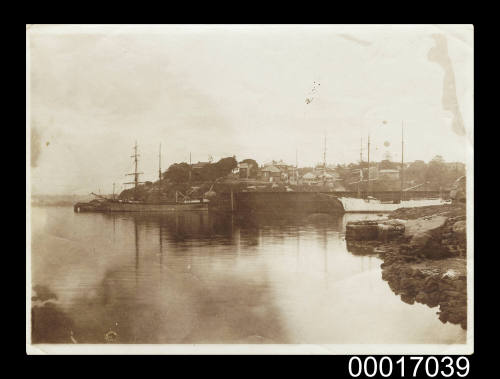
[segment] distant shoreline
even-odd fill
[[[83,202],[90,201],[92,198],[88,195],[31,195],[31,206],[69,206],[74,204],[78,202]]]
[[[31,205],[33,207],[47,207],[54,206],[52,207],[63,206],[73,206],[73,203],[69,202],[48,203],[40,203],[32,202]]]

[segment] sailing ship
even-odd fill
[[[197,198],[193,198],[188,194],[184,194],[178,191],[175,192],[175,201],[167,201],[161,199],[161,183],[162,179],[161,166],[161,144],[159,155],[159,166],[158,199],[151,201],[139,200],[137,195],[139,184],[143,184],[144,182],[139,181],[139,176],[144,173],[138,171],[138,147],[136,142],[134,146],[134,154],[130,157],[134,158],[134,172],[126,175],[134,175],[134,181],[123,184],[134,184],[133,199],[116,199],[114,195],[110,198],[92,193],[97,198],[87,203],[78,203],[74,205],[74,212],[139,212],[156,213],[182,211],[208,211],[208,204],[209,200],[203,197]]]
[[[405,192],[417,186],[404,189],[404,123],[402,120],[401,131],[401,158],[400,181],[400,194],[399,198],[390,202],[382,201],[371,196],[371,183],[374,179],[370,177],[370,134],[368,134],[367,155],[368,168],[367,173],[367,185],[366,198],[361,198],[360,189],[360,184],[364,181],[363,176],[362,169],[360,169],[360,181],[351,184],[358,184],[358,198],[344,197],[338,197],[346,213],[388,213],[400,208],[418,207],[450,204],[452,200],[445,200],[440,197],[431,199],[417,199],[419,200],[406,199]],[[363,164],[362,153],[362,140],[361,138],[360,160],[360,164]]]

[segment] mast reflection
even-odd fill
[[[160,273],[162,272],[163,260],[163,235],[162,230],[163,228],[161,219],[160,217],[158,225],[159,227],[159,267]]]
[[[135,247],[135,275],[136,285],[138,284],[138,280],[139,262],[139,238],[138,227],[137,218],[135,217],[133,218],[134,222],[134,227]]]

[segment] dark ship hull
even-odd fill
[[[73,210],[78,213],[83,212],[137,212],[158,213],[182,211],[208,211],[208,202],[189,202],[181,203],[175,202],[157,203],[135,202],[106,201],[108,202],[90,203],[76,203]]]

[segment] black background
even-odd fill
[[[21,199],[16,202],[12,195],[12,189],[18,187],[24,180],[11,177],[10,161],[26,166],[24,159],[12,159],[23,154],[10,142],[4,145],[14,151],[4,154],[4,163],[9,172],[4,178],[12,178],[3,183],[9,190],[7,205],[13,209],[5,210],[4,217],[4,264],[21,269],[12,271],[13,278],[4,278],[4,287],[9,296],[16,287],[19,293],[12,300],[4,299],[3,313],[14,318],[3,324],[6,352],[23,358],[18,362],[10,362],[18,375],[29,370],[31,375],[64,376],[117,377],[126,374],[142,378],[153,375],[157,378],[178,376],[221,377],[285,377],[291,375],[307,378],[349,378],[348,365],[350,356],[103,356],[28,356],[24,346],[26,325],[25,254],[19,247],[26,236],[13,237],[10,231],[20,231],[26,219],[14,224],[14,216],[21,218],[25,215],[20,208]],[[274,9],[269,4],[261,5],[254,3],[206,3],[199,5],[192,3],[151,5],[121,2],[108,8],[102,3],[56,3],[20,4],[31,14],[28,21],[43,20],[47,23],[57,23],[56,19],[66,19],[73,23],[84,23],[83,19],[97,23],[112,23],[103,15],[119,15],[124,12],[156,19],[156,23],[221,23],[226,15],[226,23],[277,23],[281,22],[290,23],[349,23],[344,20],[334,20],[342,15],[359,17],[354,23],[359,24],[360,3],[350,3],[353,9],[349,10],[335,3],[325,6],[320,3],[306,2],[290,3]],[[497,254],[496,249],[490,245],[486,236],[495,235],[495,230],[489,233],[483,231],[484,222],[478,223],[478,219],[487,220],[484,210],[493,211],[491,204],[481,208],[474,197],[474,267],[474,354],[469,357],[471,367],[468,377],[483,375],[494,375],[497,358],[496,338],[497,320],[487,321],[484,315],[495,314],[497,300],[493,289],[498,285],[491,280],[500,274],[486,273],[486,266],[492,267],[491,256]],[[485,153],[498,151],[497,147],[485,148],[479,136],[496,143],[495,132],[498,116],[485,123],[484,109],[495,110],[498,106],[487,106],[489,88],[495,97],[495,74],[480,63],[496,64],[496,49],[487,38],[495,34],[494,23],[491,28],[470,21],[475,12],[471,5],[462,5],[470,19],[452,22],[474,24],[474,90],[475,101],[474,129],[483,133],[475,133],[474,170],[475,193],[479,193],[479,188],[490,188],[485,194],[491,195],[498,191],[494,183],[499,173],[493,161],[485,157]],[[22,77],[9,73],[23,70],[22,62],[16,65],[13,53],[23,59],[22,24],[18,24],[10,28],[4,27],[3,42],[16,42],[13,50],[4,46],[3,62],[12,65],[11,69],[2,71],[5,79],[14,79],[12,88],[18,90],[20,108],[25,90],[15,77]],[[385,12],[416,16],[409,23],[415,23],[419,15],[435,17],[435,5],[407,3],[392,4],[378,2],[365,9],[364,15],[374,15],[372,8],[382,13],[382,17],[372,17],[371,23],[387,24]],[[20,142],[26,139],[25,122],[16,121],[4,121],[4,140],[12,141],[12,130],[19,134],[15,140]],[[4,104],[11,104],[15,91],[9,91],[4,87]],[[484,172],[488,182],[485,187],[477,187],[479,174]],[[394,368],[392,377],[399,377],[396,362],[401,356],[391,356]],[[406,377],[410,377],[413,370],[406,359]],[[426,23],[444,23],[440,20],[422,20]],[[487,73],[492,73],[484,82],[479,78]],[[298,16],[287,17],[290,10],[295,11]],[[4,107],[4,113],[13,114],[8,107]],[[419,377],[425,377],[422,364]],[[20,176],[23,168],[13,169]],[[19,39],[10,39],[13,31]],[[128,19],[126,23],[142,23]],[[8,20],[9,11],[2,13]],[[13,257],[20,262],[8,262]],[[442,13],[448,16],[449,8]],[[482,52],[485,43],[489,48]],[[481,83],[486,83],[480,91]],[[479,59],[484,54],[484,61]]]

